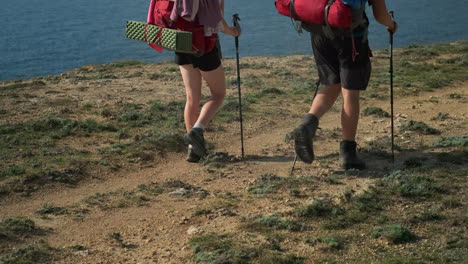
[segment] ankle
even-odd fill
[[[193,128],[197,128],[202,130],[203,132],[205,128],[205,125],[199,121],[197,121],[193,127]]]
[[[340,154],[343,155],[355,155],[357,147],[357,143],[354,141],[348,141],[344,140],[340,142]]]
[[[309,113],[304,117],[303,124],[309,125],[310,124],[318,125],[319,120],[317,116],[313,114]]]

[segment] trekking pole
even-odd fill
[[[291,169],[290,174],[292,176],[294,172],[295,167],[298,157],[296,153],[294,160],[293,165]]]
[[[242,105],[242,103],[241,84],[240,73],[239,52],[239,37],[235,37],[236,56],[237,74],[238,97],[239,105],[239,116],[240,122],[241,142],[241,151],[242,159],[244,159],[244,148],[243,127]],[[238,28],[240,33],[240,27],[239,23],[240,19],[238,14],[234,14],[233,17],[233,25]]]
[[[391,103],[390,101],[391,107],[391,144],[392,160],[393,164],[395,162],[394,147],[394,97],[393,76],[393,72],[394,74],[393,65],[393,32],[389,32],[390,44],[390,71],[389,69],[390,77],[390,91]],[[390,14],[393,20],[394,17],[394,12],[390,10]]]

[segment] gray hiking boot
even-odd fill
[[[340,144],[340,164],[342,168],[342,169],[346,170],[353,169],[362,170],[366,169],[366,165],[364,161],[360,159],[357,155],[356,150],[357,145],[355,141],[342,141]]]
[[[200,161],[201,157],[194,153],[192,145],[189,145],[188,150],[186,161],[192,163],[198,163]]]
[[[194,153],[195,154],[199,156],[200,158],[205,156],[207,153],[205,145],[205,142],[203,134],[203,130],[199,128],[192,128],[189,133],[188,133],[184,135],[184,139],[186,144],[192,145],[192,149]]]
[[[309,114],[306,118],[306,121],[297,127],[293,132],[294,141],[295,145],[295,151],[297,156],[304,162],[310,164],[314,160],[313,141],[319,123],[317,117]]]

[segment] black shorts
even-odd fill
[[[178,65],[183,65],[192,64],[194,68],[198,68],[202,71],[211,71],[217,69],[221,64],[221,58],[220,51],[216,45],[211,51],[201,56],[197,56],[190,54],[181,53],[175,52],[175,63]]]
[[[324,36],[315,34],[311,34],[312,46],[315,59],[317,66],[319,76],[321,83],[327,85],[340,83],[343,88],[351,90],[365,90],[369,82],[371,71],[371,65],[370,58],[372,55],[367,39],[359,38],[354,39],[356,50],[358,54],[353,61],[353,41],[351,37],[338,37],[332,40]]]

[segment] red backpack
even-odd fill
[[[328,24],[333,27],[342,28],[349,27],[352,23],[352,13],[351,8],[339,0],[335,1],[328,7],[329,0],[314,0],[312,5],[311,0],[276,0],[275,4],[279,13],[297,20],[318,24],[325,24],[325,17],[328,12]]]
[[[167,0],[151,0],[150,7],[149,7],[147,23],[159,26],[165,28],[169,28],[184,31],[188,31],[192,33],[192,51],[198,55],[202,55],[211,51],[216,46],[217,38],[217,34],[213,34],[210,36],[206,37],[204,27],[198,23],[197,19],[194,21],[188,21],[179,16],[176,21],[172,21],[170,18],[175,2]],[[159,51],[163,49],[155,44],[149,43],[150,46]]]
[[[363,17],[365,5],[360,5],[360,8],[354,9],[349,5],[348,5],[343,2],[351,2],[353,1],[331,0],[275,0],[275,5],[278,13],[290,17],[295,20],[302,21],[305,26],[318,28],[328,33],[332,31],[337,32],[349,29],[352,30],[363,23]]]

